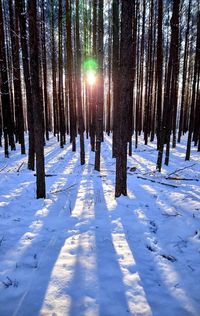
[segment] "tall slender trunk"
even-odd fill
[[[29,133],[28,162],[28,169],[33,170],[34,170],[34,157],[35,153],[34,146],[34,136],[33,115],[33,107],[31,95],[30,71],[29,63],[28,48],[27,34],[26,23],[26,17],[24,13],[25,11],[25,4],[24,0],[19,0],[16,2],[18,13],[20,26],[20,30],[21,36],[20,35],[22,51],[23,71],[24,78],[26,91],[27,111],[28,129]]]
[[[169,159],[170,141],[170,137],[172,125],[172,114],[173,108],[176,108],[177,104],[177,93],[178,63],[178,55],[179,23],[179,14],[180,0],[174,0],[173,5],[173,9],[171,21],[171,34],[170,53],[168,61],[168,65],[165,90],[164,101],[164,106],[162,120],[162,129],[159,149],[158,154],[157,165],[157,169],[161,172],[164,144],[167,144],[166,153],[165,164],[168,165]]]
[[[161,129],[162,109],[162,99],[163,79],[163,47],[162,49],[163,43],[163,33],[162,29],[163,23],[163,0],[158,0],[158,25],[157,46],[157,67],[156,71],[157,89],[157,113],[156,117],[157,125],[156,129],[157,139],[157,149],[159,149],[161,144]]]
[[[32,101],[34,105],[34,109],[33,113],[34,123],[35,148],[36,156],[36,166],[37,188],[37,198],[45,198],[45,179],[44,156],[44,140],[43,119],[44,115],[43,110],[43,104],[41,98],[40,87],[39,64],[39,33],[37,15],[37,4],[36,0],[28,0],[29,25],[29,32],[30,38],[29,37],[30,50],[30,67],[31,83]]]
[[[104,2],[103,0],[99,0],[98,11],[98,63],[99,67],[98,78],[98,94],[97,98],[96,117],[96,140],[95,161],[95,170],[100,171],[100,159],[101,147],[101,143],[103,140],[103,116],[104,94],[104,89],[103,68],[103,60],[104,56],[103,51],[103,38],[104,34],[103,21],[103,8]]]
[[[190,158],[191,144],[192,138],[192,134],[194,130],[194,120],[195,106],[195,102],[197,89],[197,85],[196,85],[198,77],[198,72],[200,65],[200,11],[198,12],[197,25],[197,30],[196,49],[195,58],[194,73],[193,78],[192,93],[192,97],[190,110],[189,129],[188,134],[187,147],[185,160],[189,160]]]
[[[77,76],[76,80],[77,90],[77,99],[78,107],[77,105],[78,111],[78,130],[80,137],[80,157],[81,165],[85,164],[85,155],[84,136],[84,123],[83,114],[82,97],[81,93],[82,89],[81,74],[81,52],[80,39],[80,35],[79,30],[80,32],[79,23],[79,0],[76,0],[76,45],[77,53],[76,51],[77,63]]]
[[[21,80],[20,62],[19,57],[19,23],[17,11],[17,6],[14,6],[12,0],[9,0],[10,22],[11,41],[12,47],[12,52],[13,70],[13,74],[14,96],[15,111],[16,129],[16,135],[18,140],[21,145],[21,154],[25,154],[24,128],[24,122],[23,105],[22,101]]]
[[[116,175],[115,196],[118,197],[121,195],[127,195],[127,149],[128,133],[127,129],[128,119],[128,111],[132,101],[132,91],[133,87],[132,78],[133,61],[132,56],[132,26],[133,4],[132,0],[128,0],[123,2],[122,3],[121,32],[120,55],[120,85],[119,112],[119,120],[118,124],[119,128],[118,135],[118,151],[116,159]]]
[[[51,63],[52,65],[52,85],[53,103],[53,108],[54,126],[54,134],[55,136],[58,132],[59,127],[58,120],[58,105],[57,86],[57,79],[56,81],[57,75],[57,70],[56,51],[55,32],[55,23],[54,18],[55,20],[54,13],[54,0],[51,0],[51,35],[52,53]]]
[[[59,68],[59,75],[58,94],[59,116],[60,126],[60,147],[62,148],[64,147],[65,139],[65,127],[64,108],[64,104],[63,85],[63,47],[62,43],[63,29],[63,19],[62,4],[62,0],[59,0],[59,37],[59,45],[58,43],[59,51],[59,58],[58,62]]]
[[[13,137],[14,130],[13,132],[12,118],[11,107],[8,80],[7,65],[6,47],[5,44],[5,38],[3,21],[3,17],[2,0],[0,0],[0,53],[0,71],[1,77],[0,84],[1,100],[2,106],[3,122],[4,144],[4,149],[5,157],[9,158],[9,151],[8,147],[9,143],[9,138],[13,138]]]
[[[188,59],[188,48],[190,23],[191,7],[191,0],[189,0],[188,8],[187,25],[185,36],[185,40],[184,55],[182,80],[182,84],[181,101],[181,106],[179,123],[178,142],[180,143],[182,133],[183,129],[183,118],[185,102],[186,86],[187,71]]]
[[[72,43],[72,38],[71,13],[71,9],[70,0],[66,0],[66,13],[67,21],[66,19],[67,37],[67,60],[68,80],[68,85],[69,101],[70,121],[70,141],[72,144],[72,151],[76,151],[76,126],[75,107],[73,91],[73,64]]]
[[[113,157],[116,157],[118,144],[117,143],[118,120],[119,118],[119,0],[113,0],[112,7],[113,22],[112,29],[113,36],[112,55],[112,74],[113,96],[113,136],[112,149],[112,153]]]
[[[47,84],[48,86],[47,75],[47,60],[46,35],[46,26],[45,11],[45,7],[44,0],[41,1],[42,19],[42,61],[43,77],[43,81],[44,99],[45,119],[45,130],[46,140],[49,140],[49,112],[48,95]]]

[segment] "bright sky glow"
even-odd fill
[[[86,80],[89,85],[92,86],[95,84],[96,80],[96,76],[98,69],[98,65],[95,59],[93,58],[89,58],[85,60],[83,64],[83,68],[86,76]]]
[[[87,83],[91,86],[93,86],[95,84],[96,80],[96,76],[94,71],[91,70],[86,73]]]

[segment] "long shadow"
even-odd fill
[[[67,289],[68,296],[70,294],[71,303],[68,311],[66,311],[66,315],[74,316],[79,315],[98,315],[97,292],[97,286],[95,278],[96,276],[96,250],[94,247],[94,200],[93,202],[94,197],[92,177],[94,172],[94,155],[91,153],[89,148],[88,160],[85,169],[86,173],[82,177],[82,195],[84,192],[84,196],[80,196],[83,205],[79,204],[78,210],[79,214],[79,222],[74,231],[74,237],[77,241],[76,254],[73,276]]]
[[[44,201],[43,207],[35,210],[35,214],[30,220],[30,231],[34,225],[40,225],[38,232],[30,242],[31,236],[28,236],[29,243],[23,252],[17,263],[16,267],[12,272],[11,278],[14,278],[19,281],[19,285],[16,292],[15,303],[0,308],[0,316],[15,315],[23,316],[32,315],[39,315],[50,280],[51,274],[54,267],[55,263],[64,244],[67,236],[67,229],[76,223],[76,218],[70,216],[70,211],[74,206],[80,185],[81,175],[83,168],[78,168],[80,164],[79,160],[77,160],[72,171],[72,175],[65,178],[61,176],[53,179],[51,177],[51,187],[57,187],[56,182],[59,184],[59,189],[57,193],[53,194],[48,193],[48,199]],[[73,189],[73,193],[67,193],[67,191],[63,190],[71,185],[76,177],[76,185]],[[22,232],[26,235],[28,226],[26,224]],[[24,293],[23,287],[20,289],[20,281],[27,290]],[[75,171],[77,167],[79,171],[76,175]],[[15,249],[17,242],[11,247]],[[38,249],[42,249],[42,253],[38,253]],[[67,160],[64,167],[67,168]],[[24,274],[22,280],[21,279],[21,274]],[[15,311],[13,311],[13,307],[15,304]]]
[[[7,182],[7,186],[4,194],[1,194],[1,203],[4,202],[4,204],[1,216],[13,221],[15,226],[14,230],[12,225],[10,232],[6,230],[5,235],[5,239],[8,234],[8,238],[10,245],[11,249],[15,249],[16,245],[27,231],[30,227],[33,222],[37,220],[37,214],[38,208],[42,207],[46,205],[42,200],[35,200],[35,178],[31,172],[30,176],[33,180],[27,180],[27,175],[23,176],[24,182],[19,185],[23,185],[22,189],[16,188],[16,182]],[[73,181],[69,181],[69,185],[64,185],[65,177],[60,176],[56,177],[46,178],[47,199],[51,188],[59,190],[60,185],[62,189],[73,184]],[[72,154],[70,155],[64,156],[65,165],[59,166],[61,175],[73,159],[73,163],[74,160]],[[75,165],[77,169],[81,172],[81,167],[78,159]],[[24,212],[28,212],[28,216],[24,217]],[[24,205],[22,205],[22,201],[26,201],[28,202]],[[16,208],[19,212],[15,213]],[[17,175],[14,177],[17,178]]]
[[[121,216],[121,221],[126,240],[134,258],[136,264],[136,268],[139,274],[141,283],[142,285],[148,302],[151,307],[152,312],[154,316],[166,315],[166,316],[176,313],[175,315],[188,316],[193,314],[188,311],[178,299],[176,299],[172,292],[172,289],[168,288],[165,282],[166,275],[162,274],[166,272],[161,269],[165,266],[161,263],[160,267],[158,267],[159,261],[155,261],[154,252],[155,251],[151,246],[148,248],[143,245],[139,248],[137,244],[139,239],[145,241],[146,246],[148,245],[148,240],[146,239],[145,232],[142,226],[137,219],[137,217],[132,217],[132,221],[137,221],[138,228],[137,229],[137,234],[140,230],[140,235],[138,238],[138,240],[133,237],[136,233],[134,229],[127,222],[123,216]],[[173,267],[171,271],[175,272],[176,268]],[[163,300],[159,302],[159,296]],[[151,256],[151,251],[153,251],[153,256]],[[174,283],[174,291],[176,285]],[[171,302],[169,306],[167,302]],[[118,204],[119,209],[121,204]],[[151,237],[154,238],[153,234]],[[162,291],[162,295],[160,294]],[[160,247],[160,241],[159,244]]]
[[[70,143],[63,148],[62,149],[59,147],[54,148],[52,152],[51,150],[48,154],[45,155],[45,162],[46,168],[45,168],[47,172],[50,172],[50,168],[52,168],[55,164],[60,162],[60,160],[68,158],[68,156],[78,154],[76,153],[72,153]],[[53,171],[52,169],[51,172]]]
[[[73,274],[73,278],[71,280],[66,292],[70,297],[71,303],[69,308],[65,314],[71,316],[94,315],[99,315],[98,310],[98,284],[96,281],[96,263],[95,258],[96,254],[93,242],[94,242],[94,238],[92,230],[92,220],[89,220],[86,225],[84,222],[81,227],[79,232],[75,233],[73,237],[76,242],[76,255]]]
[[[118,256],[116,252],[115,248],[113,244],[112,232],[112,228],[109,213],[103,191],[101,178],[98,173],[93,177],[94,195],[95,200],[94,203],[94,208],[96,224],[97,227],[95,231],[96,246],[97,268],[97,272],[99,287],[99,315],[103,316],[106,315],[113,316],[117,314],[120,315],[125,315],[129,314],[129,307],[126,294],[126,288],[123,280],[123,276],[118,260]]]
[[[166,275],[164,276],[165,271],[161,268],[163,264],[159,265],[159,261],[154,261],[155,256],[151,256],[151,251],[144,246],[138,247],[137,242],[142,239],[147,246],[148,243],[146,233],[141,220],[136,216],[134,212],[131,212],[131,217],[129,213],[130,222],[126,217],[124,213],[120,218],[126,240],[128,244],[136,263],[137,268],[144,291],[148,302],[151,307],[152,312],[154,316],[167,315],[165,316],[172,315],[172,307],[166,302],[172,302],[176,314],[181,316],[198,315],[197,311],[192,306],[193,312],[190,312],[190,308],[185,307],[182,302],[175,298],[171,290],[167,285],[165,281]],[[134,192],[135,197],[134,203],[130,201],[127,197],[126,203],[132,205],[134,210],[134,204],[136,208],[141,207],[141,204],[145,202],[148,197],[149,193],[141,187],[140,195],[136,196],[138,191]],[[116,199],[117,205],[115,212],[119,215],[121,207],[125,212],[128,211],[123,204],[120,199]],[[176,263],[172,263],[172,271],[177,272],[178,267]],[[137,231],[133,230],[135,225],[131,225],[131,221],[137,222]],[[182,285],[180,289],[182,289],[189,303],[190,300]],[[163,302],[158,302],[158,297],[161,297],[160,292],[162,291]],[[151,219],[148,216],[148,211],[144,214],[147,215],[146,220],[149,223]],[[153,232],[150,237],[155,240],[155,236]],[[160,247],[162,250],[162,244],[158,241]],[[113,183],[113,191],[114,189],[114,181]],[[138,234],[138,238],[134,237]]]
[[[147,164],[144,163],[147,162],[147,159],[143,157],[142,156],[142,160],[144,160],[146,161],[142,163],[140,158],[137,153],[137,157],[133,152],[133,155],[130,157],[128,157],[128,163],[131,167],[136,165],[137,169],[139,166],[141,170],[141,166],[144,170],[147,168]],[[103,143],[104,148],[109,152],[109,156],[112,157],[112,152],[111,154],[112,146],[107,140]],[[149,169],[148,167],[149,171],[153,170],[150,168],[154,165],[151,165]],[[153,164],[152,160],[151,163],[152,164]],[[156,168],[156,163],[155,166]]]
[[[131,157],[128,157],[128,163],[131,164],[133,163],[138,165],[137,166],[141,165],[145,170],[148,169],[149,171],[156,170],[157,155],[157,151],[148,152],[149,149],[153,149],[153,146],[156,147],[156,144],[149,143],[149,145],[144,145],[144,141],[143,141],[140,136],[141,145],[140,143],[137,150],[135,150],[133,145],[133,153]],[[175,149],[171,149],[170,154],[170,158],[169,167],[164,164],[165,155],[165,151],[163,157],[162,172],[160,175],[162,178],[163,172],[170,172],[174,169],[175,170],[181,166],[181,165],[185,166],[185,160],[186,144],[185,142],[185,146],[181,146],[181,145],[177,143],[177,147]],[[196,158],[198,154],[195,147],[192,147],[191,152],[191,157],[190,162],[191,164],[195,162],[196,162]],[[111,137],[105,135],[105,144],[110,150],[110,154],[113,155],[111,154],[112,148],[112,144]],[[145,151],[142,154],[142,159],[140,159],[140,151],[143,150]],[[177,166],[177,156],[179,160],[179,166]],[[146,164],[144,163],[147,162]]]
[[[17,151],[12,152],[9,158],[4,158],[3,153],[4,152],[1,153],[0,158],[0,169],[4,167],[5,167],[0,173],[0,177],[6,175],[11,174],[11,169],[13,168],[14,169],[13,173],[17,174],[17,168],[21,166],[20,170],[20,174],[26,172],[26,173],[31,171],[28,170],[27,164],[28,158],[28,154],[23,155],[19,152],[19,148],[17,148]],[[65,156],[66,152],[70,150],[70,144],[67,144],[62,150],[59,146],[58,142],[55,146],[55,143],[52,143],[53,139],[53,137],[51,137],[48,144],[44,147],[45,163],[46,167],[50,161],[54,158],[56,158],[60,156]],[[23,161],[24,165],[22,167],[21,164]],[[28,153],[28,148],[27,151]]]
[[[8,166],[3,170],[4,175],[5,174],[7,169],[13,167],[14,167],[17,165],[19,167],[21,162],[25,161],[24,165],[27,165],[28,155],[27,156],[28,150],[28,136],[26,132],[25,135],[25,144],[26,154],[21,154],[21,149],[20,151],[21,145],[17,143],[16,146],[16,150],[14,151],[9,150],[9,158],[5,158],[4,155],[4,147],[0,147],[0,169],[6,165]],[[0,174],[0,178],[2,174],[2,172],[1,171]],[[24,166],[20,169],[22,170],[24,167]]]
[[[105,223],[105,227],[103,227],[103,233],[99,230],[96,231],[96,237],[98,248],[99,256],[98,265],[99,282],[103,284],[101,284],[101,291],[100,308],[101,312],[100,315],[116,315],[117,311],[119,311],[119,315],[126,315],[130,313],[132,315],[137,315],[137,312],[132,310],[129,306],[134,305],[130,297],[128,299],[127,293],[130,288],[130,284],[125,283],[122,271],[123,267],[120,265],[119,261],[120,257],[116,250],[115,246],[113,239],[116,232],[113,230],[113,226],[112,222],[119,219],[119,212],[118,205],[116,209],[112,209],[112,211],[108,209],[102,182],[101,178],[99,178],[96,183],[97,184],[96,191],[95,195],[97,200],[96,211],[96,219],[98,220],[102,219],[102,223]],[[144,311],[145,315],[154,316],[153,310],[149,310],[147,313],[148,305]],[[131,270],[137,272],[136,267],[130,267]],[[106,251],[104,256],[104,247],[106,247]],[[149,304],[148,297],[145,298]],[[142,315],[142,310],[138,313]],[[102,241],[102,236],[105,236],[103,240]],[[136,292],[138,295],[138,288]],[[130,222],[130,228],[131,226],[131,220]],[[112,310],[114,304],[114,310]],[[117,246],[121,247],[120,245]]]
[[[79,242],[76,253],[76,263],[74,269],[74,274],[67,291],[71,298],[70,312],[65,314],[72,316],[93,315],[107,316],[121,315],[127,315],[129,311],[126,295],[126,290],[124,286],[122,273],[118,261],[116,252],[112,240],[112,236],[111,225],[108,212],[102,191],[101,180],[98,173],[94,171],[93,153],[90,153],[87,174],[85,179],[87,187],[83,205],[82,215],[79,222]],[[88,243],[87,250],[83,239],[86,238]]]
[[[85,294],[86,283],[85,276],[85,272],[82,261],[83,249],[79,239],[79,243],[78,246],[76,250],[76,262],[74,266],[74,271],[73,278],[70,283],[70,285],[68,289],[68,295],[70,295],[71,301],[69,311],[66,312],[66,316],[67,315],[73,316],[80,315],[78,316],[85,315]]]

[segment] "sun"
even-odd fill
[[[98,66],[97,61],[93,58],[88,58],[83,62],[82,66],[85,74],[86,81],[89,86],[93,86],[96,83],[97,79]]]
[[[91,86],[93,86],[95,84],[96,80],[96,76],[94,71],[90,70],[86,73],[87,83]]]

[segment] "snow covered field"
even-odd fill
[[[90,145],[86,142],[86,166],[80,166],[78,153],[72,153],[70,144],[61,149],[53,136],[45,148],[46,156],[46,174],[47,198],[43,200],[35,200],[35,173],[27,170],[27,157],[20,155],[19,149],[8,159],[3,158],[3,149],[0,149],[0,316],[57,316],[69,315],[74,316],[123,316],[127,315],[158,316],[200,316],[200,154],[193,148],[190,162],[185,162],[185,141],[177,145],[177,149],[171,151],[170,167],[164,166],[161,174],[155,171],[157,155],[154,143],[144,147],[142,138],[138,148],[133,153],[133,157],[128,157],[128,197],[114,198],[115,160],[111,158],[111,138],[105,136],[105,141],[102,145],[102,170],[100,174],[94,170],[94,153],[90,152]]]

